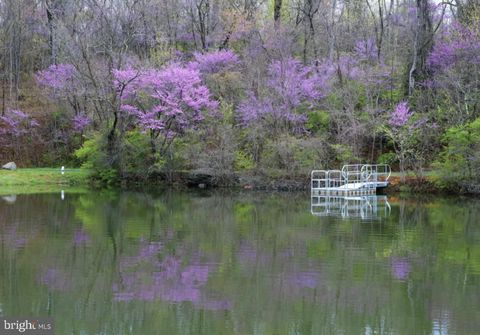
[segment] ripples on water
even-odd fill
[[[480,328],[480,226],[480,201],[455,198],[392,198],[336,200],[326,214],[323,198],[316,207],[308,195],[285,193],[190,193],[168,192],[153,194],[104,191],[79,193],[61,193],[10,196],[0,199],[0,313],[6,316],[53,316],[59,334],[476,334]]]

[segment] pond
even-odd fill
[[[359,204],[367,212],[356,212],[356,203],[335,205],[328,212],[313,206],[308,193],[228,192],[212,191],[182,192],[169,190],[156,193],[144,193],[105,191],[83,191],[4,196],[0,200],[0,316],[51,316],[55,321],[56,334],[475,334],[480,328],[480,199],[427,197],[382,198],[374,212],[368,210],[376,200]]]

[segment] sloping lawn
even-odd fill
[[[44,168],[30,168],[28,169],[19,169],[15,171],[0,170],[0,187],[5,186],[24,186],[47,185],[83,185],[88,183],[89,171],[84,169],[66,169],[64,175],[61,174],[60,169]]]

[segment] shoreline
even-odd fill
[[[201,171],[181,171],[169,175],[157,174],[147,179],[137,175],[129,175],[121,180],[118,187],[126,190],[143,188],[147,186],[158,187],[172,187],[180,189],[230,189],[289,192],[310,190],[310,174],[300,175],[284,175],[280,173],[276,176],[272,176],[250,173],[237,173],[221,177]],[[105,186],[92,181],[90,171],[85,169],[67,169],[63,175],[59,169],[47,168],[27,168],[14,171],[0,170],[0,189],[7,189],[11,191],[15,189],[25,190],[31,187],[45,188],[50,186],[71,187],[89,187],[95,189],[101,188]],[[401,177],[397,175],[392,175],[389,180],[389,185],[386,189],[382,190],[382,194],[396,194],[400,193],[423,194],[443,194],[480,196],[480,185],[468,184],[460,185],[455,189],[442,188],[435,182],[434,178],[426,176],[420,177],[412,175],[407,175],[402,183]]]
[[[173,187],[179,189],[226,189],[252,191],[295,192],[310,192],[310,174],[296,175],[283,175],[269,176],[264,174],[244,173],[236,173],[228,176],[218,177],[202,171],[184,171],[174,173],[170,176],[170,180],[168,183],[166,176],[160,174],[148,179],[142,179],[137,176],[130,176],[125,178],[121,184],[121,189],[135,189],[142,188],[146,185],[155,187],[160,186]],[[469,189],[466,185],[453,188],[441,187],[432,175],[419,177],[408,173],[403,183],[399,174],[395,174],[389,178],[389,186],[382,190],[380,194],[410,194],[415,195],[426,194],[439,195],[480,196],[480,185],[472,185]]]

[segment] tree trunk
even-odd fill
[[[281,19],[281,12],[282,4],[282,0],[274,0],[274,22],[276,25],[280,23]]]
[[[433,29],[430,9],[428,0],[416,0],[417,8],[417,24],[415,30],[415,34],[411,65],[410,66],[408,80],[408,96],[412,95],[414,88],[415,90],[416,83],[426,80],[429,76],[426,62],[429,53],[433,46]]]
[[[51,5],[49,1],[48,2],[47,0],[46,5],[47,22],[49,33],[49,38],[50,58],[51,58],[50,62],[51,64],[55,64],[57,63],[56,58],[56,53],[55,32],[55,26],[53,10],[52,11]]]

